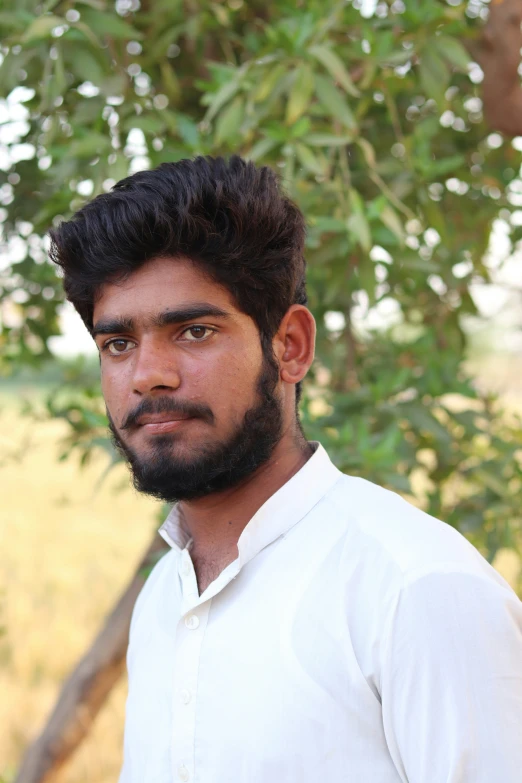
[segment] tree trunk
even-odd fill
[[[93,644],[83,657],[64,685],[55,706],[41,735],[27,750],[14,783],[51,783],[59,769],[68,759],[87,734],[96,716],[114,685],[124,670],[131,614],[137,597],[146,579],[142,571],[154,564],[162,551],[169,549],[163,539],[156,534],[126,590],[122,595]]]
[[[488,19],[484,27],[476,57],[484,72],[483,89],[483,102],[485,119],[491,128],[511,137],[522,135],[522,87],[518,70],[521,59],[522,37],[522,0],[491,0]]]

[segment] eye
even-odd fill
[[[193,325],[184,330],[182,333],[184,339],[190,342],[200,342],[209,338],[213,334],[215,330],[205,326],[199,325]]]
[[[115,356],[124,354],[128,352],[127,346],[133,346],[136,344],[129,340],[121,338],[117,338],[119,339],[114,339],[106,343],[103,347],[110,355]]]

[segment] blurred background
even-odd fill
[[[43,729],[61,690],[135,573],[165,510],[135,493],[107,437],[94,345],[76,313],[63,300],[61,283],[47,259],[47,230],[129,173],[198,154],[238,154],[279,171],[285,187],[306,214],[309,299],[318,324],[317,358],[307,382],[301,408],[307,436],[323,443],[340,469],[382,484],[463,532],[522,595],[521,565],[522,523],[522,98],[520,61],[522,4],[517,0],[392,0],[214,0],[0,0],[0,226],[2,233],[0,274],[0,780],[6,783],[112,783],[120,770],[126,684],[121,654],[96,708],[80,702],[61,727],[60,752],[45,766],[32,745],[34,768],[18,773],[24,755]]]

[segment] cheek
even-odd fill
[[[190,386],[192,395],[212,403],[229,401],[235,396],[242,394],[245,383],[245,372],[238,364],[226,359],[216,363],[215,365],[195,368],[190,377]]]
[[[102,391],[105,399],[111,398],[115,395],[117,387],[117,379],[115,375],[107,365],[102,363],[100,375]]]
[[[122,414],[125,410],[128,399],[128,379],[124,378],[124,373],[115,371],[114,368],[101,365],[101,387],[103,396],[107,407],[115,423],[119,423]]]
[[[230,337],[225,337],[220,344],[218,350],[203,354],[194,361],[190,361],[190,365],[186,366],[187,376],[194,385],[211,387],[219,389],[225,386],[237,387],[238,389],[249,388],[252,382],[257,376],[261,362],[261,355],[257,356],[255,346],[246,347],[243,343]]]
[[[257,357],[255,350],[239,352],[232,346],[227,346],[227,350],[221,352],[208,361],[197,363],[191,367],[190,376],[190,385],[191,395],[209,404],[217,415],[221,411],[243,410],[251,406],[256,398],[257,379],[261,368],[261,356]]]

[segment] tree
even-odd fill
[[[45,260],[45,231],[97,193],[136,169],[199,154],[239,154],[279,169],[288,192],[304,210],[309,226],[307,253],[310,302],[318,323],[318,354],[302,407],[307,434],[323,442],[340,468],[409,495],[413,471],[422,471],[427,489],[420,501],[428,511],[462,530],[490,560],[500,546],[519,547],[522,497],[521,423],[500,415],[494,398],[477,390],[465,367],[467,324],[478,315],[469,286],[491,280],[488,252],[493,224],[500,219],[508,226],[511,250],[521,241],[522,231],[513,213],[520,205],[519,150],[492,129],[522,135],[518,81],[520,2],[497,2],[484,29],[488,6],[480,0],[379,1],[365,17],[358,2],[280,0],[276,3],[196,0],[116,0],[12,2],[0,14],[0,28],[4,41],[0,80],[10,108],[21,120],[5,118],[13,136],[0,182],[5,236],[22,257],[3,272],[1,298],[4,313],[17,312],[18,320],[5,318],[0,335],[4,370],[49,356],[48,339],[58,331],[57,311],[62,299],[60,281]],[[71,423],[71,447],[80,448],[85,459],[96,446],[107,447],[104,416],[98,392],[70,386],[49,401],[49,411]],[[490,55],[505,40],[502,64]]]

